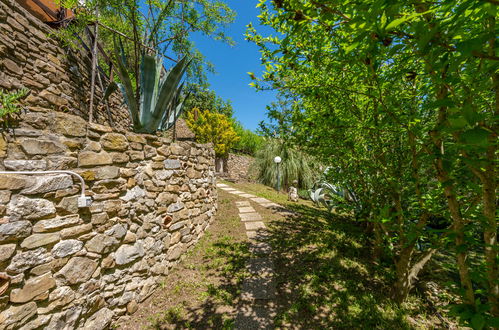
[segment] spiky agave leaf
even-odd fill
[[[117,66],[117,72],[119,76],[121,82],[118,86],[122,92],[124,98],[129,110],[133,125],[135,129],[140,129],[140,119],[139,114],[140,110],[135,98],[135,94],[132,85],[127,68],[124,57],[124,52],[123,45],[117,42],[117,38],[115,36],[113,39],[114,44],[114,48]]]
[[[151,121],[146,124],[148,125],[144,128],[148,131],[155,131],[160,125],[164,116],[164,112],[171,103],[176,93],[177,87],[185,72],[187,68],[190,63],[186,57],[185,57],[175,65],[165,76],[160,82],[159,91],[159,95],[153,111]]]
[[[153,132],[148,129],[147,124],[151,122],[153,117],[153,110],[155,109],[158,98],[159,85],[162,67],[162,62],[159,57],[143,54],[141,62],[140,70],[140,116],[141,130],[145,130],[145,132]]]
[[[160,126],[160,130],[167,130],[173,126],[180,116],[184,108],[183,107],[185,100],[189,97],[189,93],[181,102],[181,98],[183,90],[184,84],[182,83],[175,93],[175,96],[169,106],[167,111],[162,121]]]

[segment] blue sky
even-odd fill
[[[235,117],[248,129],[255,130],[258,126],[259,122],[266,119],[266,105],[270,104],[275,98],[275,93],[271,91],[256,92],[249,84],[251,80],[246,72],[254,72],[258,77],[263,69],[260,60],[260,54],[256,45],[243,39],[247,23],[252,22],[258,31],[270,31],[258,25],[258,18],[259,10],[254,7],[258,4],[258,0],[227,0],[225,1],[237,14],[236,21],[227,29],[226,33],[235,40],[236,45],[232,47],[200,36],[194,36],[193,41],[206,58],[215,65],[216,74],[208,74],[208,80],[211,89],[224,99],[231,99],[234,109]]]

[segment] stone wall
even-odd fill
[[[247,155],[233,154],[229,154],[229,155],[224,166],[226,170],[226,174],[228,178],[238,181],[250,181],[254,179],[254,175],[252,173],[252,165],[254,161],[253,157]]]
[[[88,196],[92,196],[93,204],[86,208],[78,208],[77,199],[80,193],[80,182],[67,174],[37,176],[19,175],[0,175],[0,329],[64,329],[69,328],[102,329],[121,315],[134,312],[138,304],[151,294],[163,277],[188,249],[195,244],[214,218],[217,198],[214,171],[214,152],[210,145],[202,145],[191,142],[172,143],[165,139],[151,135],[140,135],[95,124],[88,124],[78,116],[56,112],[29,112],[22,115],[20,127],[7,134],[0,135],[0,170],[73,170],[85,178]]]
[[[80,44],[75,43],[76,47],[64,47],[54,36],[55,31],[33,16],[13,0],[0,0],[0,88],[10,91],[27,88],[31,91],[25,103],[33,111],[41,111],[52,110],[70,113],[88,119],[90,92],[91,61],[88,53]],[[103,94],[97,79],[94,112],[94,122],[120,128],[128,128],[130,124],[128,112],[122,101],[120,94],[116,92],[110,99],[109,109],[100,102]],[[105,89],[107,77],[101,75]]]

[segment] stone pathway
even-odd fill
[[[246,229],[246,233],[251,242],[250,249],[252,256],[246,266],[250,276],[243,281],[241,299],[242,303],[238,308],[238,314],[235,321],[235,329],[247,330],[262,329],[273,329],[273,318],[275,315],[275,303],[276,289],[274,265],[270,255],[272,251],[271,246],[265,241],[268,236],[266,227],[260,214],[251,206],[250,202],[245,200],[235,202],[239,212],[240,218]],[[256,196],[239,191],[224,184],[216,184],[219,188],[237,196],[244,198],[248,198],[252,201],[262,206],[270,208],[281,206],[264,198],[260,198]]]

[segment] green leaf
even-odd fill
[[[465,131],[467,132],[462,133],[460,137],[465,143],[475,145],[479,145],[484,146],[488,144],[488,138],[490,134],[489,132],[484,129],[480,127],[475,127],[475,128]]]
[[[479,330],[483,329],[485,325],[485,321],[484,317],[480,314],[475,314],[471,319],[471,325],[475,330]]]
[[[455,118],[449,118],[449,123],[451,127],[458,130],[463,128],[469,123],[462,117],[459,117]]]
[[[146,130],[150,132],[154,131],[159,127],[162,120],[165,112],[172,101],[176,93],[177,87],[185,72],[190,63],[191,62],[185,57],[178,62],[162,80],[160,83],[159,92],[159,96],[153,112],[152,113],[152,119],[148,124],[147,122]]]
[[[146,123],[150,122],[156,105],[158,93],[160,77],[162,68],[162,60],[157,57],[144,54],[142,58],[140,70],[140,120],[143,125]]]
[[[435,11],[437,8],[420,13],[415,13],[411,15],[407,15],[400,18],[394,20],[388,24],[385,28],[386,32],[394,29],[400,25],[415,18]]]
[[[495,328],[499,327],[499,317],[494,317],[487,320],[487,325],[491,327],[497,327]]]
[[[121,90],[130,113],[133,125],[135,129],[140,129],[139,107],[135,98],[135,93],[129,75],[126,65],[124,62],[124,50],[122,44],[117,42],[117,38],[115,37],[113,38],[114,44],[114,48],[117,66],[118,69],[117,72],[122,83],[119,86]]]

